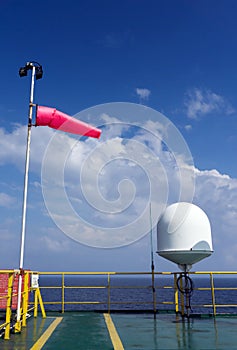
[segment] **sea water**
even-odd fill
[[[130,276],[110,276],[110,282],[108,286],[108,276],[65,276],[64,285],[64,292],[62,292],[62,276],[41,276],[40,280],[41,294],[44,302],[59,302],[59,304],[44,304],[47,311],[58,311],[62,310],[62,294],[65,302],[72,302],[72,304],[64,304],[65,311],[88,310],[96,310],[100,311],[107,310],[109,306],[111,310],[126,311],[130,310],[139,311],[152,311],[154,292],[152,288],[151,276]],[[210,287],[210,278],[200,278],[194,277],[194,289],[190,300],[191,312],[198,313],[213,313],[212,300],[213,296]],[[175,311],[174,298],[174,281],[172,277],[155,277],[155,289],[156,309],[162,311]],[[215,304],[230,305],[237,304],[237,290],[228,289],[224,290],[221,288],[237,288],[237,279],[233,278],[215,278],[214,282],[215,290]],[[217,311],[223,313],[237,313],[237,307],[222,306],[217,308]],[[43,287],[54,287],[49,289]]]

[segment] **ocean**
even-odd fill
[[[40,276],[40,285],[42,298],[45,306],[46,311],[62,311],[63,306],[64,311],[106,311],[109,307],[111,311],[153,311],[153,293],[151,276],[130,276],[110,276],[110,285],[108,289],[108,276],[65,276],[64,285],[65,287],[62,292],[62,277],[53,275],[51,276]],[[215,277],[214,281],[215,291],[214,297],[217,308],[217,313],[237,313],[237,278],[225,278]],[[212,299],[213,295],[211,290],[210,279],[207,277],[202,278],[194,276],[193,281],[195,286],[190,299],[191,312],[198,313],[213,314]],[[157,311],[165,311],[170,312],[175,310],[174,299],[174,281],[172,276],[162,277],[155,277],[155,293],[156,307]],[[66,303],[62,306],[62,300]]]

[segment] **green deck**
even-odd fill
[[[181,349],[237,349],[237,318],[233,316],[225,317],[210,317],[192,318],[188,321],[182,321],[182,319],[174,314],[158,314],[155,320],[152,314],[120,314],[112,314],[112,319],[125,350]],[[63,350],[68,349],[99,350],[112,350],[113,346],[109,334],[104,317],[103,313],[87,312],[69,312],[64,314],[52,314],[45,319],[37,318],[38,319],[30,318],[26,327],[21,334],[12,334],[10,340],[6,340],[0,339],[0,349],[5,350],[27,350],[31,348],[57,317],[63,317],[62,321],[56,328],[45,344],[42,348],[44,350]]]

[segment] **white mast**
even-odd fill
[[[29,165],[30,155],[31,130],[32,125],[33,105],[34,92],[34,88],[35,76],[37,80],[38,79],[42,78],[43,73],[42,66],[35,62],[27,62],[25,66],[20,68],[19,73],[20,77],[26,76],[28,69],[32,71],[31,77],[30,98],[29,105],[28,124],[27,143],[26,150],[25,167],[24,186],[23,197],[22,214],[21,237],[20,255],[19,266],[20,271],[18,283],[18,288],[17,309],[17,324],[21,319],[21,304],[22,282],[22,272],[24,265],[24,251],[25,243],[26,221],[27,206],[28,184]]]

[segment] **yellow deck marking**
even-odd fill
[[[42,349],[42,348],[54,331],[61,321],[62,321],[63,317],[57,317],[50,325],[37,341],[30,349],[31,350],[38,350]]]
[[[119,336],[117,332],[111,317],[109,314],[104,314],[105,321],[108,329],[109,333],[114,349],[115,350],[124,350],[124,348]]]

